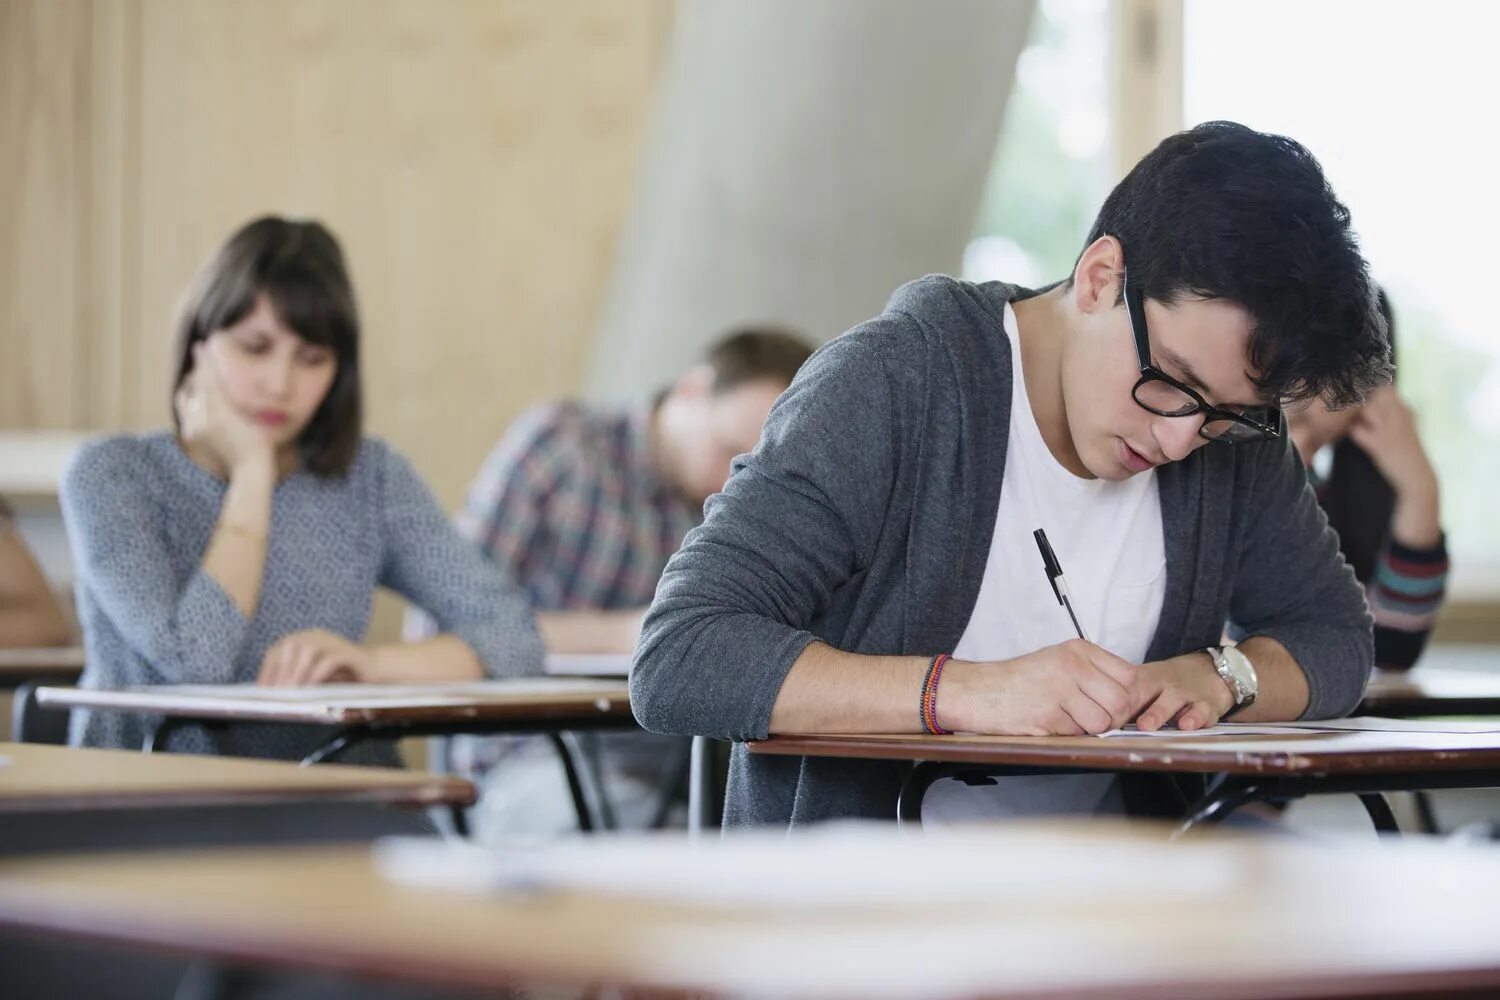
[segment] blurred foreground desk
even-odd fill
[[[599,883],[465,891],[387,880],[370,849],[323,848],[181,851],[146,856],[92,855],[0,860],[0,925],[7,933],[208,958],[237,969],[334,973],[355,980],[474,991],[489,996],[509,987],[586,991],[581,995],[672,996],[1094,998],[1175,999],[1487,996],[1500,989],[1500,938],[1493,931],[1493,901],[1500,893],[1500,854],[1482,848],[1410,843],[1324,845],[1280,838],[1205,836],[1168,846],[1161,830],[1072,823],[912,836],[844,831],[818,837],[780,835],[743,851],[733,839],[641,854],[676,894],[606,885],[642,862],[609,853],[621,842],[584,839],[554,850],[548,870],[590,871]],[[829,898],[830,881],[858,890],[904,870],[929,878],[926,892],[862,902]],[[815,871],[817,887],[756,903],[736,898],[759,883],[764,895]]]

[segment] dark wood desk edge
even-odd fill
[[[66,813],[139,809],[290,805],[310,802],[333,804],[369,804],[418,809],[432,806],[473,805],[478,799],[477,788],[463,779],[447,778],[405,786],[373,787],[344,789],[332,786],[289,789],[272,787],[251,790],[233,791],[211,788],[193,788],[132,793],[127,791],[94,795],[64,792],[23,796],[0,795],[0,816],[39,812]]]
[[[1404,773],[1440,763],[1444,771],[1479,770],[1500,767],[1500,745],[1492,749],[1444,751],[1407,750],[1328,753],[1213,751],[1210,746],[1153,746],[1147,741],[1133,740],[1104,755],[1072,747],[975,744],[943,737],[900,742],[843,737],[835,741],[819,737],[780,736],[747,744],[749,751],[756,754],[874,759],[901,762],[924,761],[1075,770],[1253,774],[1364,773]]]
[[[527,704],[478,703],[471,705],[389,706],[347,708],[249,701],[230,706],[188,698],[174,704],[152,704],[144,694],[138,702],[119,699],[119,692],[99,692],[79,688],[47,687],[37,690],[37,703],[49,709],[81,709],[167,717],[188,720],[215,720],[249,722],[281,722],[343,726],[456,721],[456,717],[477,720],[535,719],[542,721],[631,717],[628,697],[561,696],[558,701]],[[601,700],[607,703],[605,708],[598,707]]]
[[[324,940],[291,943],[285,934],[218,929],[199,923],[126,912],[124,906],[105,915],[86,902],[64,903],[55,899],[15,898],[4,890],[3,865],[0,861],[0,927],[33,934],[49,934],[160,953],[238,962],[281,969],[300,969],[403,982],[420,987],[490,990],[502,987],[552,983],[564,988],[584,986],[647,991],[654,999],[718,996],[712,989],[660,985],[644,976],[585,981],[563,969],[521,969],[517,962],[462,963],[451,958],[368,952]],[[1290,970],[1279,977],[1255,971],[1226,973],[1232,980],[1193,978],[1080,984],[977,994],[1002,1000],[1254,1000],[1265,998],[1317,1000],[1387,997],[1445,997],[1500,989],[1500,963],[1455,969],[1365,970],[1325,973]]]
[[[77,680],[82,674],[82,668],[52,666],[28,667],[0,666],[0,691],[13,691],[23,684],[58,684]]]
[[[1435,695],[1417,692],[1383,692],[1367,695],[1354,714],[1398,718],[1430,716],[1475,715],[1500,715],[1500,694],[1451,696]]]

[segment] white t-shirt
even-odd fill
[[[1064,571],[1074,609],[1092,641],[1131,662],[1143,661],[1160,618],[1165,588],[1165,558],[1160,501],[1154,469],[1120,482],[1078,478],[1060,465],[1047,448],[1031,408],[1025,385],[1015,312],[1007,304],[1003,323],[1011,345],[1013,388],[1005,466],[994,534],[979,593],[967,627],[951,655],[960,660],[993,661],[1008,659],[1077,637],[1071,621],[1049,584],[1032,531],[1043,527]],[[971,787],[953,779],[935,783],[924,798],[923,819],[939,821],[1042,812],[1092,812],[1104,805],[1114,780],[1108,775],[998,779],[998,785]],[[942,703],[940,684],[938,704],[940,722]]]

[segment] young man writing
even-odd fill
[[[631,682],[634,711],[647,729],[749,740],[780,732],[911,732],[921,728],[1009,734],[1095,734],[1134,720],[1141,728],[1208,726],[1238,707],[1237,721],[1342,715],[1358,702],[1371,665],[1371,625],[1363,600],[1282,428],[1281,403],[1315,396],[1341,406],[1390,377],[1384,332],[1347,216],[1310,154],[1297,143],[1230,123],[1210,123],[1165,140],[1111,192],[1068,281],[1042,292],[929,277],[898,290],[882,315],[837,339],[814,356],[772,412],[757,452],[745,459],[665,571],[636,652]],[[735,748],[725,822],[784,824],[847,816],[891,816],[903,769],[879,762],[753,757]],[[1077,638],[1047,584],[1031,532],[1043,527],[1065,568],[1090,643]],[[1080,809],[1096,806],[1107,790],[1057,785]],[[1240,643],[1236,652],[1217,649],[1226,620]]]

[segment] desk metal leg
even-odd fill
[[[600,828],[604,830],[614,830],[618,828],[618,822],[606,786],[605,765],[596,732],[571,732],[563,735],[575,752],[582,774],[586,776],[593,791],[593,807]]]
[[[1434,835],[1441,833],[1431,795],[1425,791],[1414,791],[1413,799],[1421,832]]]
[[[1400,830],[1390,806],[1383,794],[1376,792],[1357,795],[1369,815],[1377,831],[1381,833],[1400,834]]]
[[[343,752],[350,746],[361,741],[369,734],[365,727],[354,727],[342,730],[303,759],[300,763],[304,766],[314,765],[328,762]]]
[[[144,753],[165,752],[167,741],[170,735],[180,725],[180,720],[175,717],[168,716],[157,719],[148,730],[144,739],[142,749]]]
[[[898,828],[904,829],[910,824],[920,831],[922,803],[927,790],[937,781],[956,776],[964,768],[941,762],[917,761],[904,781],[898,796],[897,809]]]
[[[190,965],[173,994],[173,1000],[231,1000],[239,996],[249,996],[260,991],[253,988],[257,985],[258,976],[252,971],[226,965],[216,960],[200,960]]]
[[[1208,791],[1192,808],[1186,818],[1173,835],[1173,840],[1183,836],[1200,823],[1217,823],[1242,805],[1263,797],[1263,790],[1258,783],[1251,781],[1242,782],[1227,778]]]
[[[670,817],[673,805],[686,794],[691,801],[692,795],[692,777],[693,745],[690,741],[688,746],[673,758],[670,768],[664,775],[660,783],[660,796],[649,825],[650,829],[664,829]]]
[[[468,807],[464,805],[455,803],[450,806],[450,818],[454,832],[459,838],[469,838],[471,833],[468,816]]]
[[[595,828],[593,818],[571,750],[560,732],[553,732],[546,734],[556,749],[563,768],[576,813],[580,832],[592,832]]]
[[[713,796],[710,784],[713,764],[711,745],[708,738],[700,735],[693,737],[690,749],[689,772],[688,834],[691,840],[701,836],[704,830],[714,825],[710,813]]]

